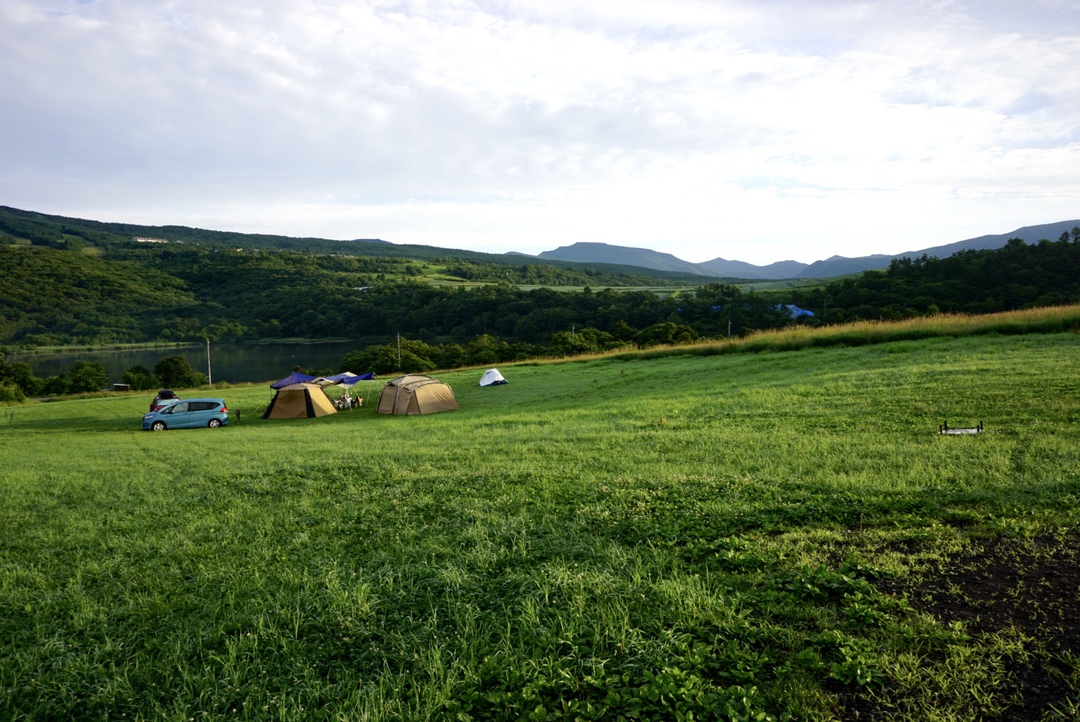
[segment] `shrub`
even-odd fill
[[[89,392],[102,390],[108,384],[108,378],[104,365],[98,362],[84,361],[76,361],[68,377],[68,381],[71,393]]]
[[[21,389],[16,385],[9,383],[0,384],[0,403],[22,403],[26,398]]]
[[[51,376],[44,379],[41,388],[41,393],[47,395],[64,395],[70,393],[70,384],[65,376],[62,375],[58,376]]]
[[[5,364],[0,358],[0,382],[15,386],[21,390],[25,396],[34,396],[40,393],[42,385],[42,380],[35,377],[29,365],[23,361],[10,364]]]
[[[672,345],[690,343],[700,338],[699,334],[690,326],[668,322],[654,324],[639,332],[633,337],[634,343],[643,348],[658,345]]]
[[[172,356],[161,360],[155,366],[153,375],[159,379],[162,385],[169,387],[194,387],[204,385],[208,382],[206,375],[193,370],[188,362],[181,356]]]
[[[149,370],[139,364],[128,369],[123,375],[124,382],[130,385],[133,390],[149,390],[159,385],[158,380]]]

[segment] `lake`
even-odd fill
[[[251,382],[270,382],[289,375],[297,365],[313,370],[330,369],[336,374],[346,353],[386,341],[352,340],[348,341],[269,343],[250,344],[236,343],[210,344],[211,377],[214,382],[225,381],[234,383]],[[182,356],[197,371],[207,374],[207,351],[205,345],[194,345],[189,347],[177,347],[117,350],[69,351],[27,355],[11,354],[6,359],[8,363],[25,362],[29,364],[35,376],[42,378],[68,373],[75,361],[81,360],[98,362],[104,365],[110,383],[122,382],[124,372],[138,364],[151,371],[161,359],[173,356]],[[366,370],[352,369],[358,373]]]

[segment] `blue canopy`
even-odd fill
[[[313,382],[316,377],[312,375],[305,374],[297,372],[293,372],[292,374],[270,385],[271,388],[278,389],[290,385],[298,383],[306,383]]]
[[[348,372],[329,376],[320,377],[314,381],[320,384],[339,384],[345,386],[349,386],[361,380],[373,380],[375,375],[371,372],[359,375]]]

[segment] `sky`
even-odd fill
[[[696,263],[718,258],[761,264],[909,251],[1026,226],[1080,218],[1080,0],[874,0],[245,0],[3,0],[0,14],[0,205],[93,220],[338,239],[370,238],[496,253],[537,253],[580,241],[659,250]]]

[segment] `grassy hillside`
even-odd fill
[[[415,419],[374,415],[372,383],[365,408],[316,420],[272,422],[256,418],[270,397],[266,387],[220,390],[239,421],[224,429],[143,433],[138,428],[149,394],[0,408],[0,717],[7,719],[620,719],[1056,719],[1080,710],[1076,543],[1080,486],[1080,402],[1075,371],[1080,336],[1060,334],[917,339],[859,347],[810,347],[800,351],[614,358],[501,367],[510,385],[479,390],[479,369],[439,374],[455,388],[463,411]],[[955,427],[985,423],[981,436],[938,435],[943,420]]]
[[[424,340],[440,337],[462,340],[493,334],[506,341],[558,348],[558,334],[591,328],[600,348],[634,338],[660,323],[684,326],[687,333],[714,338],[798,323],[816,325],[866,319],[891,320],[955,312],[982,314],[1080,302],[1080,233],[1029,245],[1015,238],[999,250],[963,251],[948,258],[894,259],[887,270],[826,282],[764,282],[739,286],[705,282],[704,277],[623,266],[558,262],[510,255],[497,256],[385,243],[254,236],[176,227],[152,228],[69,219],[0,207],[0,344],[23,347],[282,338],[367,338],[401,334]],[[155,236],[169,243],[139,244],[131,235]],[[809,311],[793,318],[788,305]]]
[[[61,249],[80,250],[92,248],[113,250],[145,246],[131,242],[135,236],[167,240],[169,244],[202,245],[220,248],[271,251],[287,251],[317,255],[332,255],[445,263],[449,258],[471,267],[478,275],[489,276],[494,280],[505,276],[507,269],[526,264],[581,273],[588,269],[601,278],[629,276],[635,286],[641,283],[640,279],[651,279],[651,285],[713,281],[697,273],[668,271],[608,263],[581,263],[545,259],[517,254],[497,254],[414,244],[397,244],[377,239],[360,239],[345,241],[317,238],[231,232],[171,225],[151,226],[81,219],[52,215],[0,206],[0,243],[32,244]]]

